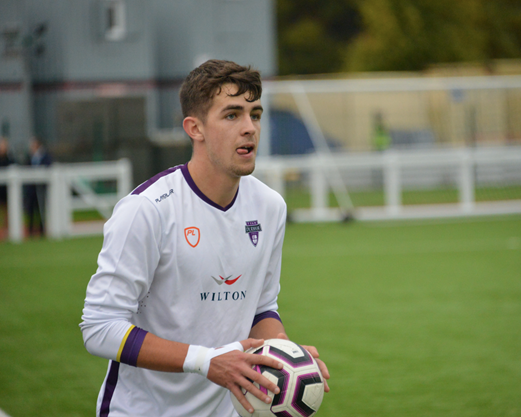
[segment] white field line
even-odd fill
[[[0,409],[0,417],[10,417],[9,415],[4,412]]]

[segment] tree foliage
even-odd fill
[[[336,72],[342,70],[345,49],[347,42],[357,34],[359,29],[358,14],[356,7],[356,0],[329,0],[325,1],[305,0],[277,0],[278,51],[279,55],[279,71],[280,75],[295,74],[307,74]]]
[[[521,0],[324,0],[320,2],[289,0],[278,0],[279,60],[281,74],[300,74],[342,71],[368,71],[421,70],[432,64],[475,61],[485,63],[493,59],[521,57]]]

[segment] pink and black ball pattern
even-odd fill
[[[275,395],[269,409],[271,411],[270,415],[278,417],[310,417],[315,414],[321,401],[321,397],[317,407],[312,407],[305,402],[305,398],[306,388],[314,385],[323,393],[323,381],[319,372],[318,367],[315,361],[307,351],[299,345],[286,341],[283,343],[291,343],[294,355],[292,355],[285,351],[274,346],[266,345],[250,353],[271,356],[284,364],[284,368],[280,370],[264,366],[255,365],[254,369],[258,372],[266,376],[266,373],[270,374],[276,382],[280,390],[279,394]],[[309,368],[310,372],[298,372],[304,368]],[[268,395],[267,389],[259,387],[264,393]],[[258,416],[265,416],[264,412]]]

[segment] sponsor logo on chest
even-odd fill
[[[240,291],[230,291],[208,292],[204,292],[200,293],[201,301],[204,302],[208,302],[231,301],[240,301],[246,299],[247,292],[245,289]]]
[[[204,292],[200,293],[201,301],[205,302],[232,301],[240,301],[246,298],[247,290],[240,290],[238,291],[224,291],[212,292],[214,291]],[[218,278],[211,276],[215,283],[220,286],[223,284],[230,286],[236,283],[242,276],[242,274],[238,276],[230,275],[224,278],[222,275],[218,275]]]

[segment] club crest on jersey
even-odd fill
[[[198,244],[200,240],[200,232],[199,228],[195,227],[188,227],[184,229],[184,232],[185,238],[187,242],[191,247],[195,248]]]
[[[260,225],[257,220],[253,221],[246,221],[245,232],[249,234],[250,239],[253,245],[256,247],[258,243],[259,239],[259,234],[262,230]]]

